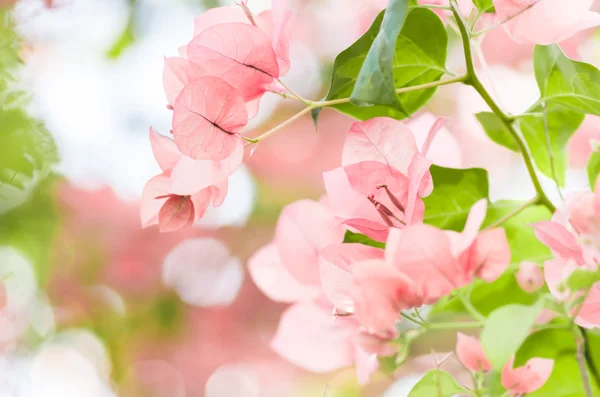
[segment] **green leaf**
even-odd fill
[[[374,247],[381,248],[385,248],[385,243],[378,242],[370,238],[365,235],[357,233],[354,233],[348,230],[345,235],[343,243],[357,243]]]
[[[494,282],[489,283],[482,280],[476,280],[473,285],[469,298],[474,307],[483,315],[487,317],[492,312],[499,308],[508,304],[516,304],[531,305],[537,301],[537,295],[525,292],[517,283],[514,269],[506,272]],[[460,300],[456,297],[450,297],[439,301],[431,309],[430,316],[440,316],[450,313],[468,313]]]
[[[430,170],[433,178],[434,188],[433,193],[424,199],[425,207],[424,222],[443,229],[459,231],[463,229],[469,212],[474,203],[481,199],[488,197],[489,188],[487,170],[475,168],[469,169],[457,169],[445,168],[433,165]]]
[[[544,102],[551,104],[560,104],[580,113],[600,115],[600,70],[589,64],[572,60],[566,56],[558,45],[553,44],[548,46],[536,46],[534,53],[534,64],[535,74],[541,94],[539,103]]]
[[[518,148],[513,138],[503,122],[493,113],[489,112],[482,112],[475,115],[489,138],[496,143],[518,153]]]
[[[28,105],[27,95],[21,91],[14,77],[22,63],[18,54],[20,50],[20,40],[14,30],[14,23],[8,12],[0,8],[0,125],[2,129],[0,136],[0,214],[4,213],[25,202],[35,187],[36,183],[46,177],[58,159],[56,147],[52,138],[40,122],[32,118],[25,109]]]
[[[600,282],[600,270],[593,271],[584,269],[576,269],[569,277],[567,280],[567,287],[572,291],[577,291],[587,289],[591,287],[598,282]]]
[[[398,99],[396,92],[393,70],[397,39],[401,31],[408,14],[408,0],[390,0],[383,17],[379,32],[374,40],[357,77],[355,85],[351,95],[351,101],[358,106],[380,105],[393,107],[404,113],[405,111]]]
[[[495,369],[500,369],[519,348],[530,332],[539,314],[543,308],[543,302],[539,300],[536,304],[529,306],[514,304],[503,306],[491,313],[487,319],[481,334],[480,339],[487,356]]]
[[[0,216],[0,246],[9,245],[19,250],[31,260],[36,270],[38,281],[43,285],[49,274],[50,252],[59,220],[58,210],[55,203],[55,189],[57,178],[50,176],[38,184],[26,202],[22,205]]]
[[[459,384],[452,376],[446,372],[439,370],[429,370],[413,388],[408,395],[408,397],[452,397],[458,394],[466,392],[466,389]]]
[[[396,89],[428,83],[439,80],[446,71],[445,67],[448,39],[446,30],[444,25],[435,13],[426,9],[412,9],[406,18],[401,32],[396,41],[392,70],[394,81],[393,85]],[[369,30],[353,44],[337,56],[334,66],[330,90],[325,100],[331,100],[351,97],[360,71],[381,27],[384,13],[382,12],[375,20]],[[386,116],[398,119],[404,119],[422,107],[431,97],[435,93],[435,88],[416,91],[401,94],[397,96],[402,108],[379,105],[365,107],[357,106],[351,103],[347,103],[333,106],[338,110],[359,119],[364,120],[379,116]]]
[[[595,186],[597,180],[600,173],[600,152],[596,151],[593,151],[588,162],[587,169],[588,176],[590,187],[593,189]]]
[[[492,13],[495,12],[495,8],[492,0],[473,0],[474,5],[475,5],[480,12]]]
[[[536,238],[533,228],[528,225],[544,220],[548,220],[552,215],[548,209],[543,206],[531,206],[501,224],[505,230],[508,242],[511,249],[511,263],[517,264],[523,261],[531,261],[536,263],[540,263],[552,257],[550,250]],[[512,213],[517,209],[522,207],[524,203],[519,201],[509,201],[503,200],[492,203],[489,207],[483,227],[494,224],[507,215]]]
[[[584,115],[567,109],[563,106],[553,104],[549,104],[545,112],[547,120],[545,122],[543,110],[541,106],[531,109],[531,112],[539,115],[526,116],[519,118],[519,126],[522,134],[528,146],[537,167],[544,175],[556,180],[559,186],[564,186],[567,163],[567,144],[571,137],[577,130],[584,119]],[[551,160],[550,153],[553,155]]]

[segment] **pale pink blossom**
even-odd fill
[[[544,263],[544,277],[552,294],[560,301],[574,300],[582,295],[584,291],[571,291],[566,287],[565,283],[573,272],[578,269],[597,270],[600,253],[600,183],[597,181],[594,192],[581,192],[572,194],[565,198],[565,206],[557,210],[551,221],[539,222],[533,225],[536,235],[540,241],[549,247],[555,258]],[[583,303],[576,305],[577,316],[574,321],[583,327],[590,328],[600,326],[600,283],[596,283],[591,288]]]
[[[181,153],[195,160],[204,160],[221,161],[231,156],[238,146],[242,139],[239,132],[248,123],[248,115],[244,101],[236,89],[221,79],[211,76],[205,76],[197,79],[185,86],[175,101],[173,108],[173,120],[172,120],[174,140]]]
[[[540,289],[544,284],[544,277],[542,269],[536,264],[531,262],[526,261],[520,264],[519,270],[516,274],[516,278],[519,285],[524,291],[531,293],[536,291]]]
[[[552,372],[554,363],[553,359],[534,358],[530,359],[523,367],[513,368],[514,362],[514,355],[503,367],[501,379],[503,386],[509,391],[510,395],[515,397],[534,392],[543,386],[549,378]]]
[[[492,229],[479,233],[479,229],[485,217],[486,209],[486,201],[482,200],[473,206],[463,233],[441,230],[429,225],[419,224],[410,225],[403,229],[391,228],[386,245],[384,260],[370,260],[356,263],[351,266],[354,281],[353,302],[359,321],[369,327],[371,332],[388,332],[399,318],[399,312],[406,309],[434,303],[455,289],[464,287],[477,276],[491,282],[502,274],[510,262],[510,251],[503,229]]]
[[[204,213],[210,205],[217,207],[222,204],[227,193],[228,183],[228,177],[240,166],[243,156],[243,147],[240,143],[230,157],[221,161],[203,160],[196,161],[180,153],[172,140],[150,129],[150,139],[153,153],[163,173],[150,179],[145,186],[142,195],[140,206],[140,214],[143,228],[159,223],[162,231],[173,231],[184,227],[203,217]]]
[[[468,369],[475,372],[479,371],[488,372],[492,370],[492,366],[486,356],[480,341],[476,337],[468,336],[459,332],[457,335],[456,354],[461,363]]]
[[[339,220],[354,229],[378,241],[386,241],[390,227],[402,227],[423,220],[424,207],[421,197],[427,196],[433,188],[429,167],[432,163],[420,154],[413,134],[402,122],[384,117],[379,117],[363,122],[353,123],[346,139],[342,156],[342,167],[324,173],[323,177],[329,201]]]
[[[515,41],[525,43],[541,44],[546,45],[564,40],[574,35],[580,31],[600,25],[600,15],[590,10],[594,0],[573,0],[569,1],[559,0],[495,0],[494,3],[499,20],[506,21],[503,25],[506,30]]]
[[[591,115],[587,115],[582,124],[570,140],[568,146],[569,164],[574,167],[582,168],[586,167],[593,149],[592,144],[593,141],[600,141],[600,117]]]

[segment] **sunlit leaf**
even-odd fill
[[[503,306],[491,313],[487,319],[481,334],[480,339],[487,356],[495,369],[500,369],[519,348],[523,342],[527,337],[543,307],[543,302],[539,300],[536,304],[529,306],[514,304]]]
[[[350,231],[346,231],[344,238],[344,243],[357,243],[374,247],[379,248],[385,248],[385,244],[374,240],[362,234],[356,233]]]
[[[396,43],[393,66],[394,85],[395,89],[423,84],[439,80],[446,71],[445,67],[448,37],[444,25],[436,14],[426,9],[412,9],[408,15]],[[335,61],[331,85],[326,100],[330,100],[350,97],[352,93],[362,66],[373,43],[378,34],[383,18],[383,11],[375,20],[370,28],[364,35],[348,48],[338,55]],[[400,119],[404,119],[422,107],[433,95],[435,88],[415,91],[398,95],[398,99],[402,107],[403,111],[393,107],[377,105],[366,107],[359,107],[349,103],[334,106],[335,108],[356,118],[363,120],[378,116],[386,116]]]
[[[593,189],[600,174],[600,152],[596,151],[593,151],[588,162],[587,169],[589,183],[591,188]]]
[[[415,385],[408,395],[408,397],[452,397],[458,394],[466,392],[466,389],[459,384],[450,374],[440,370],[431,370],[425,374],[421,380]]]
[[[408,0],[391,0],[386,8],[380,29],[369,50],[358,75],[351,96],[352,102],[360,106],[380,105],[393,107],[404,113],[405,111],[398,99],[396,92],[393,70],[397,39],[403,27],[408,14]]]
[[[486,170],[476,168],[468,169],[456,169],[434,166],[430,168],[435,190],[428,197],[424,198],[425,206],[425,215],[424,222],[445,229],[458,231],[463,229],[470,209],[479,199],[488,198],[489,187],[488,182],[488,175]]]

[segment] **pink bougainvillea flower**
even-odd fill
[[[246,4],[242,4],[242,7],[229,6],[213,8],[203,13],[196,18],[194,25],[194,37],[201,35],[204,31],[217,24],[234,23],[242,23],[256,26],[264,32],[271,40],[273,50],[276,55],[279,68],[279,75],[282,76],[286,74],[290,66],[289,51],[289,30],[292,14],[291,12],[287,11],[287,0],[273,0],[271,6],[271,10],[265,11],[254,17]]]
[[[172,140],[157,133],[151,127],[150,134],[150,140],[154,155],[163,173],[150,179],[145,186],[141,197],[140,211],[142,226],[147,227],[158,223],[161,227],[161,231],[173,231],[189,225],[194,221],[202,218],[209,205],[217,207],[222,204],[226,196],[228,188],[228,177],[240,166],[243,155],[243,148],[241,144],[230,157],[219,162],[204,160],[197,161],[181,154]]]
[[[520,396],[534,392],[543,386],[549,378],[552,372],[554,363],[553,359],[534,358],[530,359],[523,367],[513,368],[514,362],[514,356],[503,367],[501,379],[502,384],[509,392],[511,396]]]
[[[507,20],[503,25],[506,30],[515,41],[522,43],[542,44],[546,45],[564,40],[574,35],[580,31],[600,25],[600,14],[590,11],[594,0],[574,0],[570,1],[558,0],[493,0],[499,20]]]
[[[510,261],[510,251],[503,229],[493,229],[477,233],[485,216],[486,202],[482,200],[474,205],[463,234],[441,230],[429,225],[421,224],[410,225],[403,229],[394,228],[390,230],[385,252],[385,261],[370,261],[369,266],[353,265],[353,268],[360,269],[360,273],[356,275],[360,281],[359,286],[363,287],[359,292],[365,307],[387,307],[386,321],[391,319],[393,310],[420,306],[424,304],[432,304],[455,289],[465,286],[477,276],[491,282],[506,269]],[[391,298],[392,302],[382,303]],[[399,314],[395,311],[396,320]]]
[[[164,61],[163,76],[163,85],[168,102],[172,108],[175,103],[175,101],[185,86],[197,78],[207,75],[206,70],[201,66],[182,57],[165,57]]]
[[[390,227],[402,227],[423,220],[424,206],[420,198],[429,194],[433,188],[429,168],[431,162],[419,153],[413,134],[402,122],[388,118],[381,117],[353,124],[346,139],[342,159],[342,167],[324,173],[323,177],[330,204],[341,222],[378,241],[386,241]]]
[[[362,244],[339,243],[330,245],[321,250],[319,254],[320,278],[324,293],[337,310],[341,312],[350,314],[355,312],[355,306],[353,294],[356,287],[354,282],[352,273],[354,264],[364,261],[382,259],[384,258],[384,250],[379,248],[369,246]]]
[[[379,335],[375,336],[365,333],[357,319],[348,312],[354,308],[349,296],[352,282],[348,268],[355,260],[375,257],[383,258],[383,250],[356,244],[343,244],[348,250],[342,248],[344,228],[334,221],[333,215],[325,205],[311,200],[301,200],[285,207],[277,224],[274,241],[257,252],[250,258],[248,265],[251,276],[258,287],[273,300],[293,304],[281,317],[278,330],[271,343],[273,349],[284,358],[307,370],[315,372],[326,372],[345,367],[355,362],[360,382],[366,382],[369,376],[377,367],[377,353],[390,353],[385,344],[389,340]],[[362,345],[369,339],[368,352]],[[340,305],[335,307],[328,299]]]
[[[520,266],[519,270],[516,274],[516,278],[518,283],[523,290],[530,293],[536,291],[541,288],[544,284],[544,277],[542,269],[536,264],[531,262],[523,262]]]
[[[241,142],[239,131],[248,123],[248,115],[244,101],[233,87],[221,79],[211,76],[205,76],[197,79],[185,86],[175,101],[173,108],[173,133],[175,142],[181,153],[195,160],[207,160],[218,161],[223,160],[231,156]]]
[[[386,245],[384,260],[372,259],[355,263],[347,267],[352,274],[352,281],[344,281],[345,291],[350,290],[353,308],[357,318],[371,333],[377,334],[389,332],[398,320],[400,311],[435,302],[455,289],[463,287],[477,276],[491,282],[502,274],[510,262],[510,251],[503,229],[492,229],[479,233],[479,229],[485,217],[486,201],[482,200],[474,205],[462,234],[442,230],[421,223],[407,226],[403,229],[395,228],[390,229]]]
[[[456,354],[461,363],[468,369],[475,372],[479,371],[488,372],[492,370],[492,366],[487,358],[480,342],[477,338],[463,334],[459,332],[457,335]]]
[[[290,302],[306,299],[311,299],[322,293],[320,278],[319,251],[329,245],[343,242],[344,228],[335,224],[333,216],[329,209],[322,204],[311,200],[301,200],[288,205],[284,208],[277,223],[273,242],[260,250],[251,257],[249,261],[250,274],[257,285],[266,295],[277,301]]]
[[[545,280],[553,296],[560,301],[571,300],[575,300],[582,296],[583,292],[581,291],[575,293],[567,288],[564,284],[574,270],[580,267],[574,260],[570,259],[558,258],[544,262],[544,272]],[[575,323],[586,328],[592,328],[600,326],[600,283],[596,283],[591,288],[586,298],[582,303],[576,304],[572,312],[578,311]]]
[[[321,204],[311,200],[301,200],[284,207],[276,226],[274,239],[279,249],[279,253],[283,262],[290,273],[300,281],[310,283],[320,283],[319,264],[319,251],[330,244],[339,243],[343,240],[345,228],[337,225],[331,212],[328,208]]]

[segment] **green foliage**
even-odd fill
[[[513,138],[504,123],[492,112],[482,112],[475,115],[489,138],[496,143],[518,153],[518,148]]]
[[[537,301],[537,295],[525,292],[517,283],[514,270],[506,272],[499,278],[493,282],[489,283],[482,280],[475,281],[472,288],[469,296],[469,300],[473,305],[482,315],[487,316],[496,309],[508,304],[517,304],[530,305]],[[441,300],[432,307],[431,316],[440,316],[448,312],[468,314],[462,303],[457,297],[451,297]]]
[[[536,79],[541,93],[540,103],[545,102],[549,104],[560,104],[577,112],[588,114],[600,115],[600,71],[592,65],[572,60],[566,56],[558,45],[554,44],[547,46],[536,46],[534,53],[534,66]]]
[[[106,56],[110,59],[116,59],[126,50],[135,43],[136,39],[135,28],[135,13],[137,0],[129,0],[129,16],[127,24],[117,39],[109,50],[107,51]]]
[[[57,153],[54,141],[39,121],[32,119],[24,109],[27,104],[26,95],[18,89],[14,83],[13,75],[21,64],[18,54],[20,42],[19,38],[14,32],[14,23],[8,11],[0,9],[0,153],[0,214],[8,209],[13,208],[15,203],[23,203],[37,181],[46,177],[57,160]]]
[[[361,106],[378,105],[394,107],[401,112],[406,112],[397,98],[393,68],[396,49],[396,42],[409,12],[407,0],[391,0],[386,9],[380,29],[369,50],[358,75],[351,96],[351,101],[355,104]]]
[[[531,261],[536,263],[540,263],[552,257],[550,250],[536,238],[533,228],[528,226],[539,221],[550,219],[552,214],[544,206],[531,206],[501,224],[505,230],[512,255],[511,262],[517,264],[523,261]],[[486,227],[495,223],[507,215],[512,213],[517,209],[523,206],[523,202],[513,201],[498,201],[489,206],[486,218],[483,227]]]
[[[495,8],[492,0],[473,0],[474,5],[475,5],[480,12],[495,12]]]
[[[535,304],[530,306],[515,304],[506,305],[497,309],[490,314],[486,321],[480,337],[481,342],[488,358],[495,369],[500,369],[519,348],[530,332],[534,324],[536,319],[543,308],[543,302],[539,301]]]
[[[587,289],[591,287],[598,282],[600,282],[600,270],[593,271],[584,269],[576,269],[569,277],[566,284],[568,288],[572,291],[577,291]]]
[[[591,188],[593,189],[600,174],[600,152],[596,151],[593,151],[588,162],[587,169],[589,183]]]
[[[559,186],[564,186],[567,163],[567,144],[571,137],[578,129],[584,118],[584,114],[573,112],[561,105],[549,104],[545,112],[541,105],[531,110],[534,115],[521,117],[518,124],[537,167],[543,174],[556,180]]]
[[[354,233],[350,231],[346,231],[344,238],[344,243],[357,243],[366,245],[378,248],[385,248],[385,243],[378,242],[370,238],[365,235],[357,233]]]
[[[442,397],[451,397],[458,394],[466,392],[466,389],[459,384],[450,374],[440,370],[429,370],[423,377],[413,388],[407,397],[429,397],[433,396]]]
[[[59,219],[54,197],[54,189],[58,181],[57,177],[49,177],[38,184],[27,201],[19,207],[0,216],[0,245],[9,245],[18,249],[30,259],[35,267],[39,282],[43,285],[47,279],[50,270],[48,265],[51,247],[53,242]]]
[[[391,103],[389,92],[392,86],[396,89],[438,81],[446,71],[445,67],[448,37],[444,25],[436,14],[426,9],[413,9],[407,16],[400,34],[397,38],[391,66],[392,70],[378,70],[379,84],[384,84],[383,75],[393,75],[393,82],[385,80],[387,95],[384,103]],[[368,31],[352,45],[336,57],[331,84],[326,100],[331,100],[350,97],[353,92],[363,65],[379,33],[384,13],[382,12],[376,19]],[[393,107],[377,104],[367,107],[360,107],[350,103],[335,105],[335,108],[358,119],[365,120],[373,117],[382,116],[404,119],[422,107],[433,95],[435,88],[420,90],[397,95],[397,99],[401,105]],[[354,96],[366,100],[375,100],[376,91],[361,81]],[[370,61],[362,76],[366,76],[370,73],[375,73]],[[373,57],[386,52],[373,48]],[[389,28],[383,34],[390,34],[393,29]]]
[[[425,198],[425,213],[424,222],[445,229],[459,231],[463,229],[469,212],[474,203],[481,199],[487,199],[489,190],[488,181],[488,174],[486,170],[477,168],[467,169],[452,169],[432,165],[431,170],[434,186],[432,194]]]

